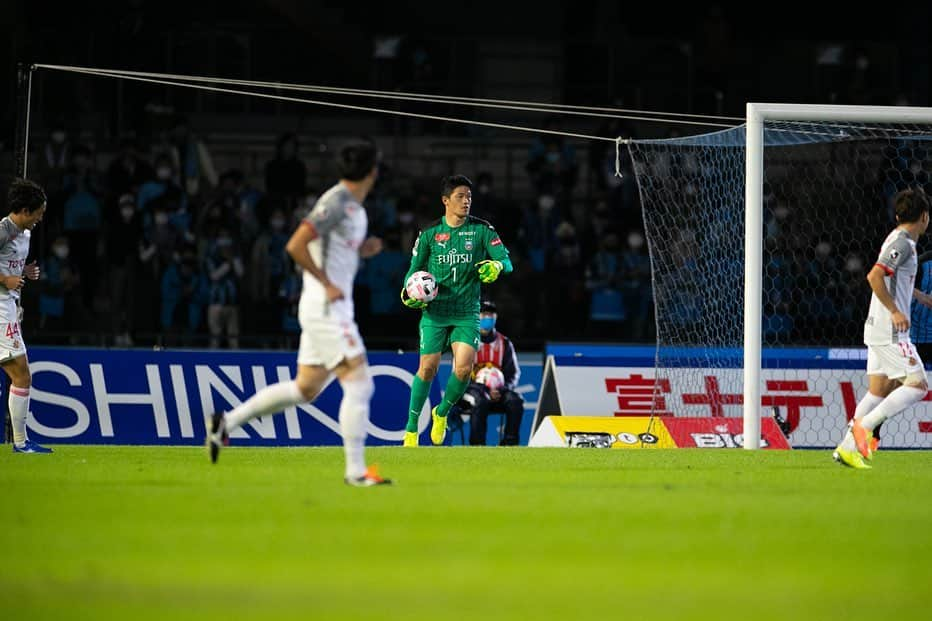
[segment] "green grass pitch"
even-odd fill
[[[223,619],[533,619],[729,619],[798,621],[802,619],[928,619],[932,568],[932,451],[879,453],[872,471],[853,471],[834,464],[827,451],[749,451],[450,448],[370,447],[368,455],[397,485],[378,488],[351,488],[342,484],[342,451],[336,448],[229,448],[212,467],[202,448],[54,446],[54,455],[14,455],[7,444],[0,453],[0,568],[0,598],[6,619],[218,620]]]

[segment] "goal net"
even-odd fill
[[[865,277],[875,260],[881,243],[895,225],[891,199],[898,190],[919,185],[932,194],[932,112],[928,109],[772,105],[776,112],[757,116],[762,124],[683,138],[633,141],[629,147],[639,185],[653,271],[657,331],[656,386],[671,390],[664,403],[677,416],[745,416],[745,433],[759,434],[759,415],[783,418],[793,446],[827,447],[836,444],[866,387],[863,324],[871,293]],[[922,403],[883,424],[882,447],[932,447],[932,415]],[[921,238],[918,253],[932,246]],[[744,401],[762,406],[743,408]]]

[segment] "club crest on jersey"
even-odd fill
[[[464,247],[466,251],[471,251],[473,248],[473,243],[472,239],[466,239],[464,243]]]

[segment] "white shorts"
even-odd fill
[[[313,319],[305,318],[300,321],[302,328],[297,363],[302,365],[323,366],[330,371],[344,360],[354,358],[365,353],[365,347],[355,321],[324,318],[317,318]]]
[[[919,356],[913,344],[907,341],[894,344],[878,345],[868,345],[867,370],[867,375],[884,375],[890,379],[899,379],[904,378],[908,375],[921,375],[924,381],[926,376],[923,362]]]
[[[18,313],[19,308],[14,299],[8,298],[0,301],[0,362],[4,362],[27,354],[26,348],[21,335]]]

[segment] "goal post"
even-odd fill
[[[922,107],[778,104],[772,103],[748,103],[746,107],[745,259],[744,370],[744,449],[758,449],[760,444],[762,343],[761,320],[763,315],[762,300],[763,268],[763,196],[764,174],[764,126],[766,121],[861,123],[897,125],[906,124],[932,125],[932,108]]]
[[[865,386],[862,330],[870,292],[864,277],[877,256],[879,244],[895,225],[890,201],[897,191],[917,185],[932,193],[932,108],[748,103],[744,125],[712,133],[661,139],[640,139],[627,142],[639,189],[652,270],[657,336],[655,371],[658,385],[673,386],[666,404],[676,415],[742,417],[744,449],[761,448],[761,418],[777,410],[789,418],[788,429],[800,445],[826,447],[836,444]],[[918,413],[900,415],[883,427],[887,447],[932,447],[932,424]]]

